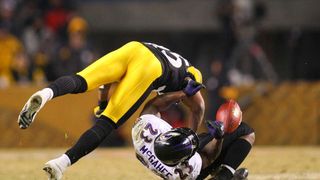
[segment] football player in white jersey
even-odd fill
[[[185,93],[182,91],[178,91],[158,96],[147,103],[132,129],[132,138],[137,157],[141,162],[146,167],[156,174],[165,179],[196,179],[200,173],[202,169],[211,164],[218,155],[221,148],[223,132],[223,125],[217,121],[208,122],[208,133],[203,133],[198,136],[198,135],[188,128],[174,128],[162,119],[159,112],[164,110],[171,104],[179,101],[186,97]]]

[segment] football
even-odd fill
[[[223,122],[224,126],[224,132],[227,133],[231,133],[237,129],[237,128],[240,124],[242,120],[242,112],[237,102],[233,100],[228,100],[220,106],[216,114],[216,120],[219,121]]]

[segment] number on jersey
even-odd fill
[[[167,48],[163,46],[158,45],[153,43],[147,43],[145,44],[151,45],[161,51],[161,53],[165,55],[166,59],[167,58],[171,65],[177,68],[180,68],[182,65],[182,61],[184,61],[187,67],[188,65],[189,67],[189,62],[187,60],[177,53],[171,51]]]
[[[142,139],[147,143],[151,143],[153,139],[150,137],[144,134],[146,130],[147,132],[148,130],[151,135],[156,135],[158,134],[158,130],[153,128],[151,123],[148,123],[141,132],[140,135],[141,139]]]

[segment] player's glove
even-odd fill
[[[105,109],[107,107],[108,101],[99,101],[98,104],[98,106],[94,108],[94,113],[96,117],[100,117],[101,114]]]
[[[207,119],[206,124],[208,128],[209,133],[216,139],[219,139],[223,138],[224,132],[224,127],[223,123],[219,121],[214,121],[208,120]]]
[[[196,94],[201,88],[205,88],[206,87],[202,84],[195,81],[191,79],[190,80],[186,80],[186,84],[183,89],[183,92],[188,96],[192,96]]]

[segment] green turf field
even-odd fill
[[[289,180],[296,179],[306,180],[313,179],[315,180],[320,179],[320,147],[262,147],[260,146],[253,149],[248,158],[241,166],[248,168],[250,172],[249,179],[258,180],[263,180],[276,179],[280,180],[285,179]],[[90,154],[68,169],[65,174],[64,180],[150,180],[159,179],[146,169],[135,158],[133,148],[118,148],[116,149],[99,149]],[[64,149],[0,149],[0,180],[39,180],[46,179],[45,173],[42,170],[42,166],[46,161],[59,155],[64,152]]]

